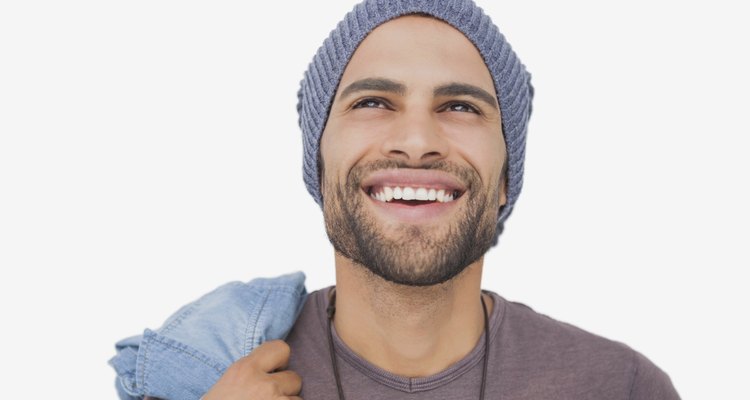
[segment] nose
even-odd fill
[[[411,166],[417,166],[443,159],[448,156],[449,144],[440,129],[440,125],[430,111],[415,112],[404,112],[394,125],[382,145],[381,152],[388,158],[404,161]]]

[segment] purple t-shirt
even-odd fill
[[[523,304],[507,301],[495,293],[487,292],[495,302],[490,317],[490,350],[485,398],[509,400],[553,399],[557,400],[650,399],[680,399],[668,376],[646,358],[623,344],[605,339],[538,313]],[[484,333],[472,351],[459,361],[437,374],[424,377],[408,377],[395,375],[370,363],[356,354],[339,338],[334,329],[334,342],[344,394],[347,400],[442,399],[479,399],[485,343]],[[303,384],[300,396],[306,400],[337,399],[338,395],[328,347],[326,311],[330,287],[310,294],[287,340],[292,350],[288,368],[301,375]]]

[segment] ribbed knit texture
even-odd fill
[[[304,145],[303,164],[303,177],[308,191],[322,208],[323,201],[320,189],[320,172],[318,168],[318,160],[320,140],[339,81],[347,64],[357,47],[369,32],[385,22],[400,16],[416,13],[428,14],[446,22],[462,32],[477,47],[493,78],[502,117],[502,126],[508,157],[508,181],[507,204],[501,209],[495,242],[502,231],[504,222],[510,214],[522,188],[527,127],[532,108],[533,88],[530,81],[531,77],[497,27],[485,13],[472,0],[365,0],[354,7],[331,33],[319,49],[306,71],[299,90],[297,107]]]

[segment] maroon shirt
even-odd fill
[[[553,399],[557,400],[650,399],[680,399],[668,376],[646,358],[623,344],[605,339],[535,312],[523,304],[510,302],[491,292],[485,292],[493,297],[494,305],[490,319],[490,349],[485,398],[510,400]],[[344,394],[347,400],[442,399],[479,399],[485,342],[483,333],[472,352],[443,371],[431,376],[411,378],[392,374],[364,360],[346,346],[336,334],[334,328],[334,342]],[[303,382],[301,397],[307,400],[325,399],[330,400],[339,398],[331,363],[327,334],[328,288],[311,293],[287,340],[292,350],[288,368],[299,374]]]

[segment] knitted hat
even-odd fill
[[[303,177],[308,191],[322,208],[323,201],[320,186],[320,172],[318,166],[319,144],[335,94],[346,65],[361,42],[373,29],[390,20],[403,15],[418,13],[428,14],[449,24],[464,34],[478,49],[493,79],[502,118],[502,130],[505,140],[508,159],[507,182],[507,204],[500,209],[495,244],[502,230],[504,222],[510,214],[522,188],[527,127],[532,108],[533,88],[530,81],[531,77],[502,34],[487,15],[471,0],[365,0],[355,6],[329,35],[317,52],[304,75],[298,94],[297,108],[304,146],[303,165]]]

